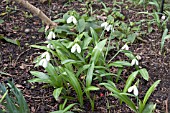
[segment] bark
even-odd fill
[[[29,1],[23,0],[13,0],[22,6],[26,8],[32,13],[37,16],[49,26],[55,27],[56,25],[57,27],[57,23],[54,22],[49,18],[38,8],[37,8],[28,2]]]

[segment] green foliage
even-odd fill
[[[111,14],[108,14],[106,22],[99,21],[95,18],[90,16],[87,14],[80,15],[75,11],[70,11],[63,15],[63,18],[54,21],[59,23],[57,27],[51,30],[46,32],[46,39],[48,40],[41,45],[31,45],[31,47],[37,48],[47,51],[35,59],[35,67],[40,66],[44,66],[44,71],[41,72],[37,71],[30,71],[30,73],[36,77],[28,82],[42,82],[50,85],[54,87],[53,95],[56,100],[61,99],[65,99],[64,103],[60,105],[59,110],[54,112],[55,113],[62,112],[60,113],[68,112],[76,104],[74,103],[69,105],[65,107],[68,99],[70,100],[74,99],[78,100],[80,107],[83,107],[84,103],[84,100],[88,99],[90,102],[92,111],[94,110],[95,102],[95,97],[91,95],[91,91],[101,90],[94,82],[95,81],[103,85],[112,92],[114,96],[127,104],[133,111],[137,112],[138,110],[129,95],[133,97],[133,95],[127,93],[128,89],[131,85],[139,73],[143,78],[148,81],[149,77],[147,70],[145,68],[139,69],[138,63],[132,65],[132,60],[137,59],[134,61],[138,62],[137,58],[133,54],[129,49],[128,44],[130,43],[134,43],[141,33],[139,23],[134,23],[128,24],[123,22],[125,16],[117,10]],[[128,68],[130,69],[134,67],[132,66],[135,65],[134,71],[129,77],[125,84],[123,91],[117,89],[115,83],[118,83],[119,80],[122,80],[121,76],[123,71]],[[127,56],[126,60],[124,59],[118,60],[114,59],[120,54],[122,54],[126,57]],[[108,53],[112,51],[116,51],[112,58],[108,57]],[[112,9],[106,7],[104,3],[102,4],[105,10],[101,10],[107,13],[107,9],[109,11]],[[126,43],[120,50],[119,42]],[[111,67],[118,71],[112,73]],[[115,45],[112,45],[112,41],[116,43]],[[102,82],[107,80],[107,83]],[[77,96],[71,94],[73,93]]]
[[[9,112],[10,113],[30,113],[29,109],[25,100],[20,90],[17,88],[16,87],[13,82],[9,81],[8,81],[7,85],[9,89],[7,89],[5,85],[1,83],[0,84],[0,95],[3,95],[1,99],[0,100],[0,104],[3,106],[5,107],[2,109],[0,109],[0,112],[3,113]]]

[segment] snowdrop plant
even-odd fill
[[[97,24],[95,19],[86,15],[80,16],[74,12],[64,14],[62,19],[56,21],[61,23],[47,35],[47,41],[44,43],[48,46],[36,45],[32,45],[32,47],[41,49],[46,51],[42,55],[38,57],[37,63],[45,68],[45,71],[40,72],[38,71],[31,71],[31,74],[35,76],[35,79],[30,80],[30,82],[40,82],[47,83],[54,87],[53,95],[56,100],[63,97],[64,98],[70,96],[72,92],[75,92],[76,94],[75,98],[79,101],[81,108],[84,102],[84,98],[89,99],[91,106],[92,110],[94,110],[94,102],[91,92],[94,91],[99,90],[99,87],[93,85],[93,81],[97,81],[97,82],[101,83],[105,80],[109,82],[102,84],[108,89],[115,93],[118,98],[126,103],[129,101],[132,103],[130,98],[126,95],[128,90],[131,86],[132,82],[139,72],[146,81],[149,77],[146,69],[140,69],[134,72],[130,76],[131,79],[128,79],[124,89],[123,90],[115,89],[117,87],[110,88],[110,85],[115,86],[112,82],[114,79],[116,84],[120,77],[125,67],[133,68],[129,61],[116,61],[112,60],[120,53],[127,54],[134,57],[128,57],[130,60],[137,59],[130,50],[127,42],[108,62],[107,52],[108,54],[110,50],[111,40],[113,40],[115,33],[112,25],[106,22],[102,23],[101,25]],[[101,32],[106,30],[107,32],[111,32],[109,38],[105,36],[101,36]],[[118,70],[115,74],[111,71],[111,67],[112,67]],[[134,102],[131,107],[135,111],[137,111],[137,108],[133,106]],[[120,99],[124,97],[130,99],[124,100]],[[132,87],[133,92],[134,91],[135,87]],[[103,31],[101,27],[105,27]],[[135,91],[135,95],[137,95],[136,90]],[[73,14],[75,16],[69,16]]]
[[[136,85],[131,86],[132,83],[135,79],[139,72],[140,71],[136,71],[134,72],[130,75],[129,76],[127,80],[123,90],[118,89],[115,84],[111,81],[107,81],[107,83],[103,83],[99,84],[105,86],[108,90],[112,92],[110,95],[116,97],[114,98],[118,98],[122,103],[122,101],[127,104],[128,107],[136,113],[145,113],[145,112],[149,113],[153,113],[154,110],[156,106],[156,104],[148,103],[147,102],[151,94],[155,89],[160,82],[160,80],[159,80],[152,84],[150,88],[147,91],[145,95],[143,100],[141,100],[137,97],[140,95],[140,91],[139,93],[138,90],[136,86]],[[135,96],[137,100],[137,104],[131,100],[131,97],[134,97]],[[132,92],[133,90],[134,95],[132,95],[126,92]]]

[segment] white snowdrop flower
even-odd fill
[[[138,60],[134,58],[131,63],[131,66],[135,65],[139,65],[139,64]]]
[[[44,58],[40,60],[39,65],[44,67],[45,69],[47,67],[48,63],[48,61]]]
[[[44,58],[48,61],[50,61],[50,57],[51,57],[49,52],[44,52],[41,56],[41,58]]]
[[[52,31],[50,31],[47,37],[48,40],[52,40],[52,38],[55,39],[55,33]]]
[[[161,18],[161,20],[166,20],[164,19],[166,18],[164,14]]]
[[[67,20],[67,22],[68,24],[72,22],[76,25],[77,23],[77,21],[75,17],[74,16],[70,16]]]
[[[54,48],[52,44],[48,44],[47,47],[47,48],[51,49],[55,49]]]
[[[101,24],[101,27],[105,27],[103,28],[108,32],[112,30],[113,33],[114,31],[113,26],[108,24],[109,23],[105,22]]]
[[[132,92],[133,90],[133,94],[136,96],[138,96],[138,90],[136,86],[137,85],[134,85],[128,88],[128,92]]]
[[[136,56],[137,60],[141,60],[141,56],[138,55]]]
[[[125,50],[129,50],[129,48],[127,44],[126,44],[120,49]]]
[[[105,22],[101,24],[101,28],[102,27],[106,28],[109,24],[106,22]]]
[[[111,25],[109,25],[104,29],[108,31],[106,32],[108,32],[113,29],[112,27],[114,26]]]
[[[72,45],[71,52],[74,53],[77,51],[79,53],[81,53],[81,48],[76,42],[76,45],[75,43],[73,47]]]

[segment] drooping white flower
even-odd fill
[[[71,16],[67,19],[67,23],[71,23],[72,21],[76,26],[77,22],[77,21],[75,17],[73,16]]]
[[[48,61],[50,61],[50,57],[51,57],[49,52],[44,52],[41,56],[41,58],[44,58]]]
[[[101,27],[105,27],[103,28],[108,32],[112,30],[112,32],[114,32],[113,25],[109,25],[109,23],[105,22],[101,24]]]
[[[47,47],[47,48],[51,49],[55,49],[54,48],[52,44],[48,44]]]
[[[55,33],[52,31],[50,31],[47,37],[48,40],[52,40],[52,38],[55,39]]]
[[[142,59],[141,56],[138,55],[136,56],[137,60],[141,60]]]
[[[131,63],[131,66],[135,65],[139,65],[139,64],[138,60],[134,58]]]
[[[105,22],[101,24],[101,28],[102,27],[106,28],[109,24],[106,22]]]
[[[75,43],[73,47],[72,45],[71,52],[74,53],[77,51],[79,53],[81,53],[81,48],[76,42],[76,45]]]
[[[129,50],[129,48],[127,44],[126,44],[120,49],[125,50]]]
[[[161,20],[166,20],[164,19],[166,18],[164,14],[161,18]]]
[[[44,58],[40,60],[39,65],[44,67],[45,69],[47,67],[48,63],[48,61]]]
[[[136,96],[138,96],[138,90],[136,86],[137,85],[134,85],[128,88],[128,92],[132,92],[133,90],[133,94]]]

